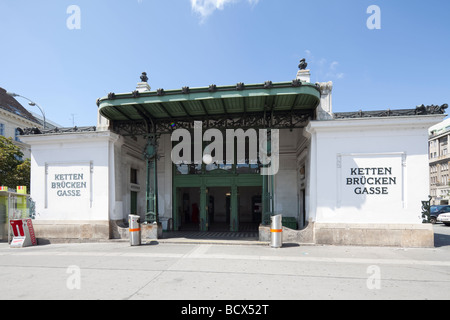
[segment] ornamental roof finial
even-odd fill
[[[307,68],[308,64],[307,65],[306,60],[304,57],[301,61],[300,59],[300,63],[299,66],[298,66],[300,70],[305,70]]]
[[[147,73],[145,72],[143,72],[140,78],[142,82],[148,82],[148,80]]]

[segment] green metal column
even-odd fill
[[[146,193],[147,205],[146,222],[151,223],[155,222],[159,222],[158,205],[158,194],[157,171],[157,138],[156,134],[149,135],[145,152],[145,156],[147,163],[147,188]]]
[[[262,217],[262,224],[268,226],[266,225],[270,225],[270,218],[272,214],[271,210],[270,199],[271,197],[269,189],[269,177],[267,176],[263,176],[263,180],[262,201],[262,208],[263,212]]]
[[[209,230],[209,221],[207,206],[208,190],[207,188],[203,183],[200,189],[200,231],[205,232]]]
[[[173,182],[172,191],[172,219],[173,231],[178,231],[179,229],[180,222],[179,218],[178,205],[178,191],[174,183]]]
[[[239,230],[239,213],[238,192],[238,188],[234,182],[231,188],[231,213],[230,226],[230,230],[233,232],[238,232]]]
[[[274,210],[273,195],[273,176],[266,176],[268,175],[262,177],[263,179],[262,202],[262,208],[263,212],[262,217],[262,224],[268,226],[266,225],[270,225],[270,218],[273,214]],[[268,132],[267,147],[267,151],[269,155],[271,152],[271,131],[269,128]]]

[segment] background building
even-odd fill
[[[61,127],[60,125],[48,119],[44,120],[43,115],[39,115],[33,112],[31,112],[21,105],[14,97],[7,93],[7,90],[0,87],[0,135],[8,138],[12,138],[14,143],[20,148],[24,155],[24,159],[30,158],[31,156],[30,146],[27,144],[21,141],[20,137],[21,133],[21,128],[36,128],[40,130],[54,130]]]
[[[30,158],[31,154],[29,145],[23,143],[20,139],[20,133],[18,128],[36,127],[40,129],[43,129],[41,122],[36,118],[14,98],[7,94],[6,90],[0,87],[0,135],[8,138],[12,138],[15,144],[19,146],[24,155],[24,158]]]
[[[430,128],[429,135],[429,152],[430,174],[430,195],[432,198],[432,204],[434,205],[449,204],[450,197],[449,164],[450,160],[449,147],[448,143],[450,134],[450,119],[448,119]]]

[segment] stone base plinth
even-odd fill
[[[315,223],[315,243],[326,245],[344,245],[367,246],[383,246],[406,247],[420,247],[427,248],[434,247],[434,233],[432,224],[346,224],[324,223]]]
[[[314,223],[310,222],[306,228],[302,230],[294,230],[289,228],[283,227],[282,242],[285,243],[291,243],[314,244]],[[260,225],[259,228],[259,241],[270,242],[271,240],[270,226],[266,226]]]
[[[363,246],[367,246],[417,248],[430,248],[434,247],[434,233],[432,224],[352,224],[324,223],[310,222],[307,228],[300,230],[294,230],[283,227],[283,243],[315,244],[320,245]],[[259,226],[259,240],[267,242],[271,241],[270,226]]]
[[[141,236],[142,240],[153,240],[160,239],[162,236],[162,231],[163,231],[161,223],[155,224],[157,223],[151,224],[147,224],[143,223],[145,224],[141,224]]]
[[[38,242],[44,243],[48,242],[57,241],[75,242],[73,241],[82,242],[92,240],[106,240],[110,239],[110,221],[55,221],[33,220],[33,225]]]

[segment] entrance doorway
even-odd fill
[[[188,188],[178,188],[177,191],[178,215],[179,230],[188,231],[199,231],[200,215],[200,188],[192,187]]]
[[[259,226],[262,220],[262,187],[255,187],[251,186],[249,187],[238,187],[238,203],[239,231],[258,231]]]
[[[258,231],[259,224],[261,223],[262,205],[261,196],[263,187],[257,186],[231,187],[223,186],[218,187],[206,187],[204,192],[198,187],[188,187],[176,188],[176,195],[178,230],[183,231],[197,231],[226,232],[230,231],[241,232]],[[206,204],[203,211],[202,203]],[[232,194],[235,189],[235,195]],[[205,197],[204,201],[201,197]]]
[[[209,187],[207,196],[209,225],[209,231],[230,231],[231,211],[231,187]]]

